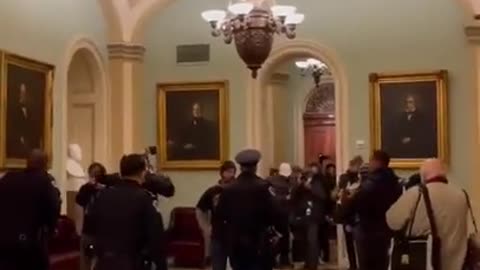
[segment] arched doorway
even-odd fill
[[[284,42],[274,49],[259,73],[258,79],[249,78],[249,84],[247,90],[246,115],[247,121],[247,145],[258,149],[265,153],[271,153],[274,146],[273,141],[268,135],[268,117],[257,117],[260,115],[265,115],[265,101],[271,79],[277,67],[283,63],[300,58],[308,58],[312,57],[325,63],[332,75],[330,79],[334,82],[335,110],[335,119],[337,132],[335,134],[335,142],[337,170],[342,171],[348,162],[348,92],[347,93],[348,83],[346,73],[335,52],[325,47],[313,42],[307,41],[296,40]],[[294,137],[294,164],[305,164],[304,135],[303,116],[308,98],[308,93],[304,97],[294,101],[295,105],[292,128],[295,130]],[[265,175],[272,161],[270,156],[264,156],[263,162],[260,166],[260,171]]]
[[[335,86],[333,80],[329,77],[323,80],[318,86],[310,90],[303,116],[304,132],[304,146],[305,162],[308,163],[316,160],[319,153],[329,156],[331,160],[336,161],[335,124]]]
[[[80,146],[82,154],[81,166],[85,169],[94,161],[98,161],[104,163],[108,162],[108,123],[107,111],[108,113],[106,74],[100,55],[93,45],[87,41],[80,41],[81,45],[73,52],[68,68],[67,76],[66,119],[66,145],[75,144]],[[70,181],[67,179],[65,184],[67,205],[66,207],[67,215],[77,220],[78,214],[75,210],[74,198],[79,188],[79,182]]]
[[[325,78],[325,82],[333,82],[334,88],[335,143],[335,152],[337,173],[345,169],[349,159],[348,146],[348,114],[348,82],[345,69],[335,52],[323,46],[313,42],[296,40],[284,42],[274,49],[259,73],[258,79],[249,79],[246,104],[247,132],[247,145],[258,149],[265,154],[258,170],[265,176],[269,165],[273,163],[271,155],[275,140],[271,136],[271,127],[268,123],[271,119],[270,114],[266,109],[274,107],[269,105],[268,98],[273,77],[276,73],[276,69],[284,63],[298,59],[315,58],[326,64],[331,74],[330,79]],[[305,164],[305,148],[304,125],[303,119],[307,104],[312,93],[312,86],[310,81],[310,87],[301,88],[305,93],[294,100],[289,101],[294,103],[292,128],[294,129],[293,137],[294,145],[294,164]],[[343,241],[338,241],[337,248],[337,262],[340,267],[346,266],[346,256]],[[339,228],[337,232],[339,240],[343,238],[343,234]]]

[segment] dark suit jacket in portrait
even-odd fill
[[[7,116],[7,157],[12,158],[25,158],[32,149],[41,147],[41,128],[37,116],[38,112],[34,112],[28,105],[23,106],[18,103],[9,105]]]
[[[430,123],[429,119],[419,110],[410,113],[402,112],[399,117],[398,120],[392,123],[391,134],[385,137],[384,149],[396,158],[428,158],[437,156],[436,144],[437,140],[436,136],[435,123]],[[408,137],[409,141],[405,141]]]
[[[219,145],[219,135],[218,129],[214,123],[204,118],[196,118],[190,120],[184,128],[180,131],[179,138],[179,144],[177,144],[177,150],[174,158],[184,160],[202,160],[218,159],[220,150]],[[193,145],[193,149],[186,149],[185,146],[189,144]]]

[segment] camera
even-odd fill
[[[175,192],[175,188],[171,181],[170,177],[161,173],[157,173],[155,169],[150,160],[151,155],[152,156],[156,157],[157,153],[157,146],[150,146],[145,148],[144,154],[147,165],[148,172],[145,177],[145,181],[142,187],[154,195],[160,195],[168,198],[174,196]]]
[[[169,198],[174,196],[175,192],[175,188],[171,181],[171,180],[168,176],[161,174],[156,174],[150,172],[146,174],[144,183],[143,183],[142,187],[154,195],[160,195]]]
[[[175,188],[169,176],[160,173],[156,173],[154,167],[151,165],[150,158],[151,155],[155,156],[157,153],[157,149],[154,145],[146,148],[144,153],[145,159],[147,166],[147,172],[145,176],[145,180],[142,187],[150,193],[155,196],[160,195],[168,198],[174,196],[175,192]],[[106,187],[112,187],[122,179],[120,173],[113,173],[111,174],[107,174],[102,177],[98,179],[98,183]]]

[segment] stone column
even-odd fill
[[[111,110],[111,150],[110,161],[114,168],[118,167],[118,161],[123,154],[143,151],[144,146],[143,125],[143,112],[140,107],[143,90],[143,62],[145,51],[144,46],[139,44],[125,43],[112,43],[108,45],[109,59],[109,68],[111,84],[111,94],[110,98]]]
[[[477,110],[476,117],[476,133],[477,138],[475,148],[480,150],[480,24],[476,25],[472,25],[465,28],[465,32],[470,44],[470,49],[472,50],[473,62],[473,70],[475,81],[474,85],[474,90],[477,96],[476,99],[476,106]],[[470,183],[468,190],[469,190],[470,196],[476,216],[480,218],[480,182],[475,179],[469,179]],[[473,160],[472,164],[474,164],[476,169],[474,169],[474,175],[480,175],[480,155],[476,153],[480,151],[475,151],[475,156],[471,157]]]

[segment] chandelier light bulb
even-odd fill
[[[287,16],[285,22],[286,25],[296,25],[300,24],[304,21],[305,17],[305,15],[300,13],[296,13]]]
[[[309,64],[307,61],[299,61],[295,62],[296,66],[300,69],[304,69],[308,68]]]
[[[308,58],[306,62],[307,62],[309,66],[314,67],[319,67],[324,64],[322,62],[318,60],[313,58]]]
[[[241,3],[236,3],[229,6],[228,9],[230,12],[236,15],[246,15],[252,11],[254,7],[255,6],[251,3],[245,2],[239,2]]]
[[[223,10],[209,10],[208,11],[204,11],[201,15],[204,20],[211,23],[213,22],[217,22],[222,21],[226,18],[226,12]]]
[[[271,10],[274,17],[287,17],[290,15],[295,14],[296,10],[296,7],[292,6],[284,5],[276,5],[271,7]]]
[[[295,6],[283,5],[271,5],[264,0],[228,0],[236,3],[228,5],[227,11],[219,10],[211,10],[205,11],[201,14],[202,18],[210,24],[211,28],[211,35],[214,37],[222,36],[225,43],[230,44],[234,41],[237,52],[240,57],[251,71],[252,78],[256,78],[260,69],[270,54],[272,49],[275,34],[283,35],[289,39],[294,39],[296,36],[296,26],[305,20],[305,14],[296,13],[297,8]],[[317,68],[311,66],[309,62],[304,60],[297,63],[297,66],[305,71]],[[319,60],[313,64],[320,64]]]

